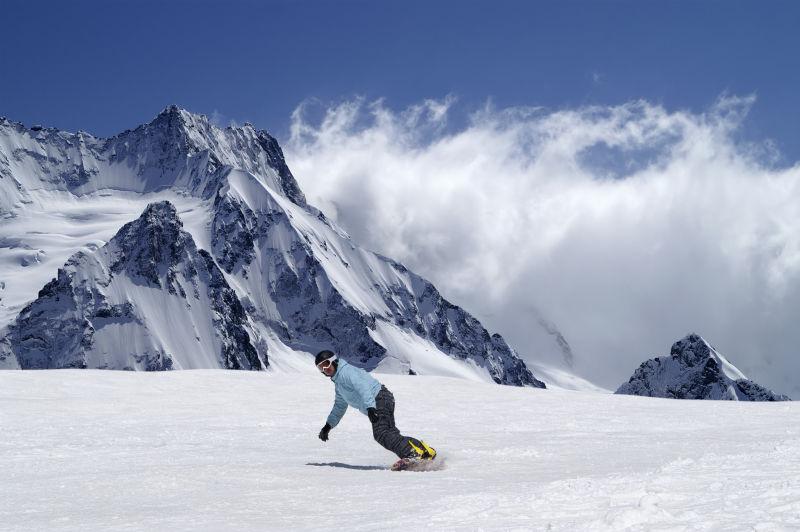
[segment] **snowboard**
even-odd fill
[[[433,471],[442,469],[444,466],[444,460],[438,456],[432,460],[428,460],[412,458],[404,458],[400,459],[393,464],[390,469],[393,471]]]

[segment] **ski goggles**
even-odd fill
[[[332,363],[339,358],[335,355],[317,364],[318,369],[322,372],[330,367],[331,367]]]

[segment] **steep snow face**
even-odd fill
[[[264,131],[257,131],[250,125],[221,129],[211,124],[207,118],[170,105],[151,122],[107,139],[97,138],[83,132],[72,134],[53,129],[29,128],[0,118],[0,215],[11,216],[15,207],[40,201],[36,193],[45,190],[59,190],[81,195],[104,189],[149,192],[171,188],[202,196],[212,194],[220,179],[232,168],[242,169],[256,176],[267,187],[301,205],[305,205],[305,199],[285,162],[283,154],[275,139]]]
[[[299,350],[314,352],[324,348],[332,348],[360,366],[372,370],[390,356],[396,363],[384,363],[383,368],[393,367],[405,373],[415,373],[431,365],[419,358],[413,362],[411,355],[419,350],[402,348],[419,343],[396,342],[392,331],[405,332],[433,345],[439,352],[478,368],[482,374],[498,383],[544,387],[499,335],[492,335],[470,314],[445,300],[432,284],[388,258],[357,248],[346,234],[313,207],[300,206],[266,188],[248,172],[231,171],[215,200],[212,227],[212,248],[218,262],[248,297],[246,304],[251,313],[279,333],[283,342]],[[451,374],[447,370],[436,374]]]
[[[1,348],[7,358],[13,355],[22,369],[69,368],[94,368],[152,370],[203,368],[262,369],[267,365],[266,346],[259,341],[239,300],[208,253],[197,249],[191,236],[184,231],[174,206],[166,201],[149,205],[138,219],[125,225],[107,244],[93,253],[80,252],[71,257],[53,280],[40,291],[37,299],[26,307],[9,327]]]
[[[777,394],[749,380],[732,364],[699,335],[691,334],[672,345],[670,357],[658,357],[644,362],[635,372],[629,381],[621,386],[615,393],[623,394],[684,399],[705,399],[759,401],[780,401],[791,400],[786,396]]]
[[[23,324],[30,338],[48,336],[33,329],[52,325],[37,321],[29,306],[17,314],[69,254],[82,250],[56,278],[71,295],[75,283],[91,279],[100,289],[113,277],[113,286],[151,302],[162,296],[177,305],[169,311],[194,324],[201,319],[178,302],[195,294],[180,283],[193,277],[189,270],[182,277],[159,262],[174,260],[174,250],[199,246],[209,251],[210,262],[219,267],[252,322],[248,324],[250,338],[263,338],[281,357],[289,351],[312,352],[329,347],[357,365],[372,370],[464,376],[506,384],[545,387],[501,336],[490,334],[473,315],[447,301],[432,284],[390,259],[356,247],[347,234],[305,201],[273,137],[249,127],[219,129],[204,117],[169,106],[150,123],[108,139],[0,122],[0,183],[8,230],[0,229],[0,268],[9,272],[10,290],[0,286],[0,330],[13,319],[14,349],[28,349],[20,343]],[[127,331],[140,325],[124,308],[115,309],[117,323],[102,328],[121,343],[105,348],[103,360],[85,359],[86,349],[79,337],[91,337],[94,347],[105,335],[78,320],[97,321],[94,306],[81,302],[67,335],[75,344],[58,366],[124,367],[134,351],[145,349],[148,361],[131,368],[169,368],[162,353],[169,353],[172,367],[194,367],[192,360],[178,360],[194,341],[203,343],[202,367],[213,365],[219,345],[201,334],[184,336],[183,327],[165,327],[146,346],[125,338]],[[143,236],[123,231],[100,253],[94,253],[110,236],[109,225],[144,200],[170,199],[191,219],[187,234],[173,227],[171,231]],[[84,222],[77,228],[53,229],[52,209],[70,210],[69,222]],[[20,356],[20,363],[47,365],[55,353]],[[288,356],[274,367],[296,368],[296,357]],[[127,249],[123,262],[106,257]],[[106,360],[114,349],[121,350],[121,360]],[[200,272],[203,260],[186,262]],[[36,218],[44,227],[31,230]],[[122,289],[127,279],[140,279]],[[148,331],[169,320],[148,325]],[[0,364],[14,365],[11,356]]]

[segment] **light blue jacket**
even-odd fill
[[[376,407],[375,399],[381,388],[382,384],[364,370],[356,367],[339,358],[338,368],[332,379],[335,384],[335,401],[332,409],[327,419],[327,423],[332,427],[336,426],[344,415],[349,404],[366,415],[367,409]]]

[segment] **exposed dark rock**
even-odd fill
[[[154,311],[148,299],[135,291],[126,296],[125,282],[166,293],[185,302],[177,307],[183,315],[169,316],[187,326],[211,327],[220,347],[215,367],[234,369],[261,369],[267,364],[266,347],[260,344],[261,355],[250,339],[248,317],[238,298],[209,254],[203,250],[198,251],[191,236],[182,229],[182,224],[173,205],[166,201],[149,205],[138,219],[123,226],[108,244],[93,254],[79,252],[71,257],[55,278],[39,291],[38,298],[25,307],[9,328],[6,341],[22,369],[69,368],[93,367],[115,369],[167,370],[175,368],[178,359],[192,367],[193,352],[168,352],[160,347],[163,338],[157,337],[152,329],[159,326],[148,313]],[[125,326],[134,340],[143,346],[122,361],[118,357],[119,353],[98,353],[97,337],[101,330],[111,326]],[[192,304],[200,306],[201,294],[212,308],[198,310],[198,323],[191,313]],[[186,331],[170,331],[180,338]],[[210,322],[203,323],[203,316],[210,316]],[[186,345],[176,342],[185,351]],[[129,299],[118,301],[121,296]]]
[[[690,334],[672,345],[670,356],[651,359],[640,365],[628,382],[621,386],[615,393],[622,394],[681,399],[712,399],[758,401],[783,401],[790,400],[788,396],[776,394],[748,379],[698,334]]]

